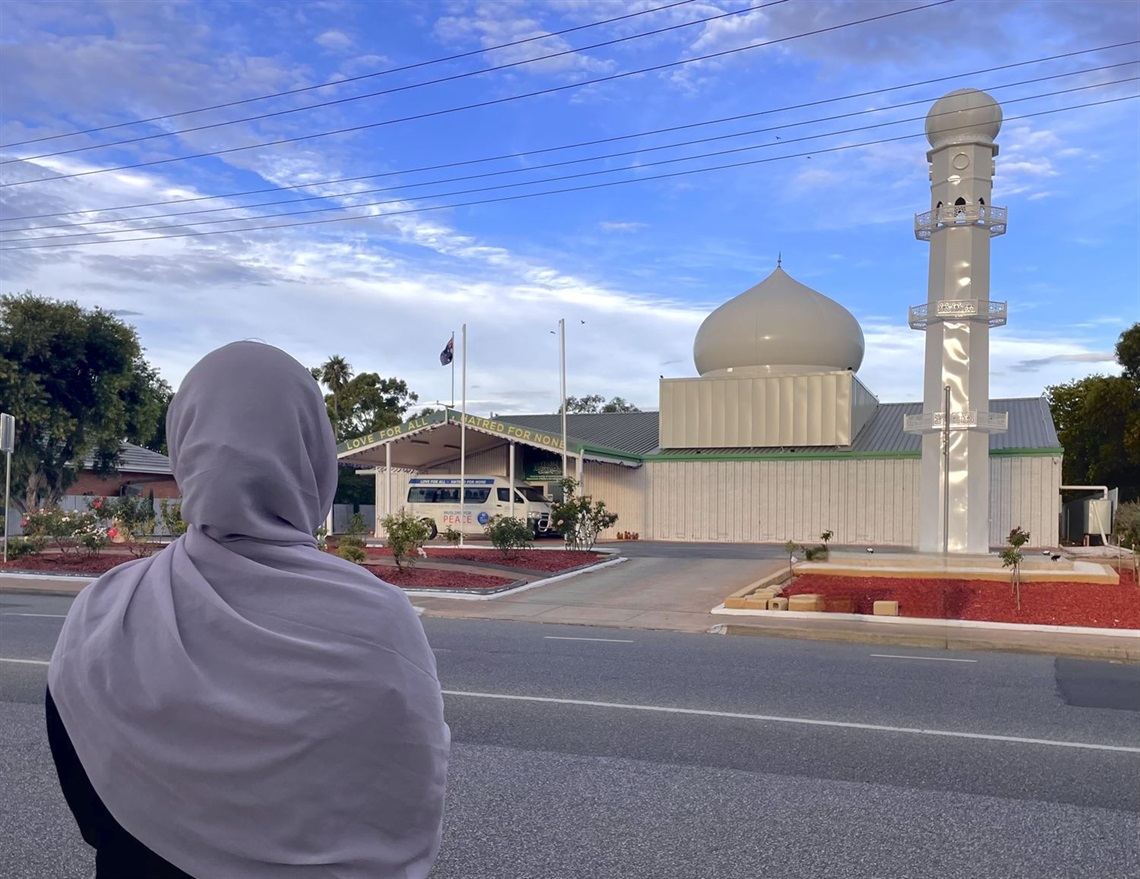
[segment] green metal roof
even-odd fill
[[[567,451],[629,460],[725,458],[909,458],[921,455],[921,436],[903,432],[904,415],[922,414],[922,403],[881,403],[850,447],[737,448],[663,449],[659,447],[659,412],[572,414],[567,416]],[[990,434],[990,454],[1003,455],[1061,454],[1061,448],[1045,397],[996,399],[989,402],[990,411],[1009,414],[1009,430],[1003,434]],[[468,425],[493,435],[525,441],[523,435],[543,435],[548,440],[561,438],[561,420],[559,414],[517,415],[488,419],[468,413]],[[446,420],[458,425],[461,414],[453,410],[411,420],[395,427],[339,444],[338,451],[342,454],[442,424]]]

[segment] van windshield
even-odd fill
[[[518,491],[526,501],[534,502],[549,503],[549,499],[543,494],[542,490],[534,486],[519,486]]]

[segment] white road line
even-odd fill
[[[0,616],[36,617],[45,618],[56,618],[65,619],[67,615],[65,614],[49,614],[27,613],[5,612],[0,612]]]
[[[887,654],[869,654],[874,658],[882,658],[916,660],[967,663],[977,663],[979,660],[969,659],[935,657]]]
[[[1140,754],[1140,747],[1093,743],[1073,742],[1002,735],[904,727],[792,717],[726,712],[708,710],[570,699],[464,691],[442,690],[443,694],[449,696],[580,706],[744,720],[880,732],[909,734],[988,741],[1135,754]]]
[[[46,666],[50,665],[50,661],[7,658],[0,657],[0,662]]]
[[[584,641],[595,642],[618,643],[635,643],[634,640],[581,637],[557,636],[544,636],[544,639],[550,640]]]

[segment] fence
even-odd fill
[[[333,533],[342,534],[346,532],[352,517],[355,513],[359,513],[364,521],[366,531],[372,531],[375,526],[376,506],[370,505],[334,504],[333,509]]]

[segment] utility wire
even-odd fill
[[[339,129],[182,156],[154,160],[29,180],[0,184],[0,187],[11,187],[147,167],[222,155],[372,129],[384,126],[442,116],[457,112],[499,105],[533,97],[566,91],[600,83],[614,81],[636,75],[669,69],[693,63],[727,56],[794,40],[887,19],[948,4],[956,0],[936,0],[925,5],[896,10],[854,21],[778,38],[763,42],[609,75],[525,93]]]
[[[518,168],[507,169],[328,195],[318,195],[238,206],[227,206],[115,219],[35,226],[25,229],[3,229],[0,234],[86,227],[96,225],[122,225],[154,220],[177,219],[204,214],[238,211],[315,201],[326,201],[337,198],[356,198],[367,195],[526,173],[727,140],[890,111],[932,102],[933,98],[925,97],[903,103],[779,125],[624,151]],[[246,217],[225,218],[177,225],[169,228],[183,228],[211,223],[234,222],[386,204],[392,202],[371,202],[362,204],[342,205],[317,210]],[[1140,76],[1108,81],[1011,99],[1004,102],[1005,105],[1138,81]],[[870,130],[887,126],[920,121],[927,117],[914,117],[784,140],[782,144],[798,143],[817,138]],[[1132,65],[1140,62],[1122,62],[1117,64],[988,87],[993,91],[1118,67]],[[769,143],[730,150],[696,155],[643,164],[639,168],[773,146]],[[415,198],[445,197],[487,190],[481,189],[421,196]],[[510,186],[522,186],[570,178],[561,177],[526,181]],[[574,177],[622,171],[627,167],[592,172]],[[130,229],[114,229],[106,232],[135,231]]]
[[[414,168],[332,179],[310,183],[269,187],[233,193],[156,201],[109,207],[0,218],[4,223],[87,214],[93,214],[171,205],[184,205],[205,201],[296,190],[308,190],[331,185],[446,169],[533,156],[708,126],[879,95],[891,92],[1033,65],[1140,44],[1140,39],[1091,49],[1080,50],[904,84],[782,107],[628,134],[495,156],[456,161]],[[1140,62],[1135,60],[1022,81],[1026,83],[1105,70]],[[335,193],[317,197],[338,197]]]
[[[368,219],[385,219],[397,216],[449,209],[515,201],[568,193],[608,188],[628,184],[683,177],[714,171],[733,169],[784,160],[825,154],[914,139],[924,135],[916,133],[786,155],[741,161],[732,163],[584,185],[447,204],[429,205],[382,213],[299,221],[229,230],[211,230],[70,243],[25,244],[0,248],[0,252],[65,247],[79,247],[147,241],[210,236],[220,234],[235,234]],[[1014,121],[1139,99],[1138,94],[1124,96],[1008,117],[1006,121]],[[363,206],[349,206],[340,210],[351,210]],[[90,235],[111,234],[117,233],[86,233]]]
[[[488,73],[497,72],[535,63],[660,34],[758,10],[788,2],[788,0],[771,0],[765,3],[751,6],[692,21],[672,25],[641,33],[611,39],[593,44],[470,71],[463,72],[431,80],[407,84],[373,92],[330,100],[305,106],[268,112],[257,115],[134,137],[105,143],[92,144],[36,155],[0,160],[0,165],[29,161],[139,143],[153,140],[225,127],[246,122],[258,121],[376,97],[387,96],[428,86],[453,82]]]
[[[177,112],[65,133],[47,136],[1,145],[0,149],[6,149],[65,138],[97,133],[172,119],[194,114],[238,106],[330,88],[338,87],[351,83],[462,59],[543,40],[614,23],[688,4],[695,0],[678,0],[671,3],[632,12],[608,19],[535,36],[443,57],[349,77],[332,82],[303,87]]]

